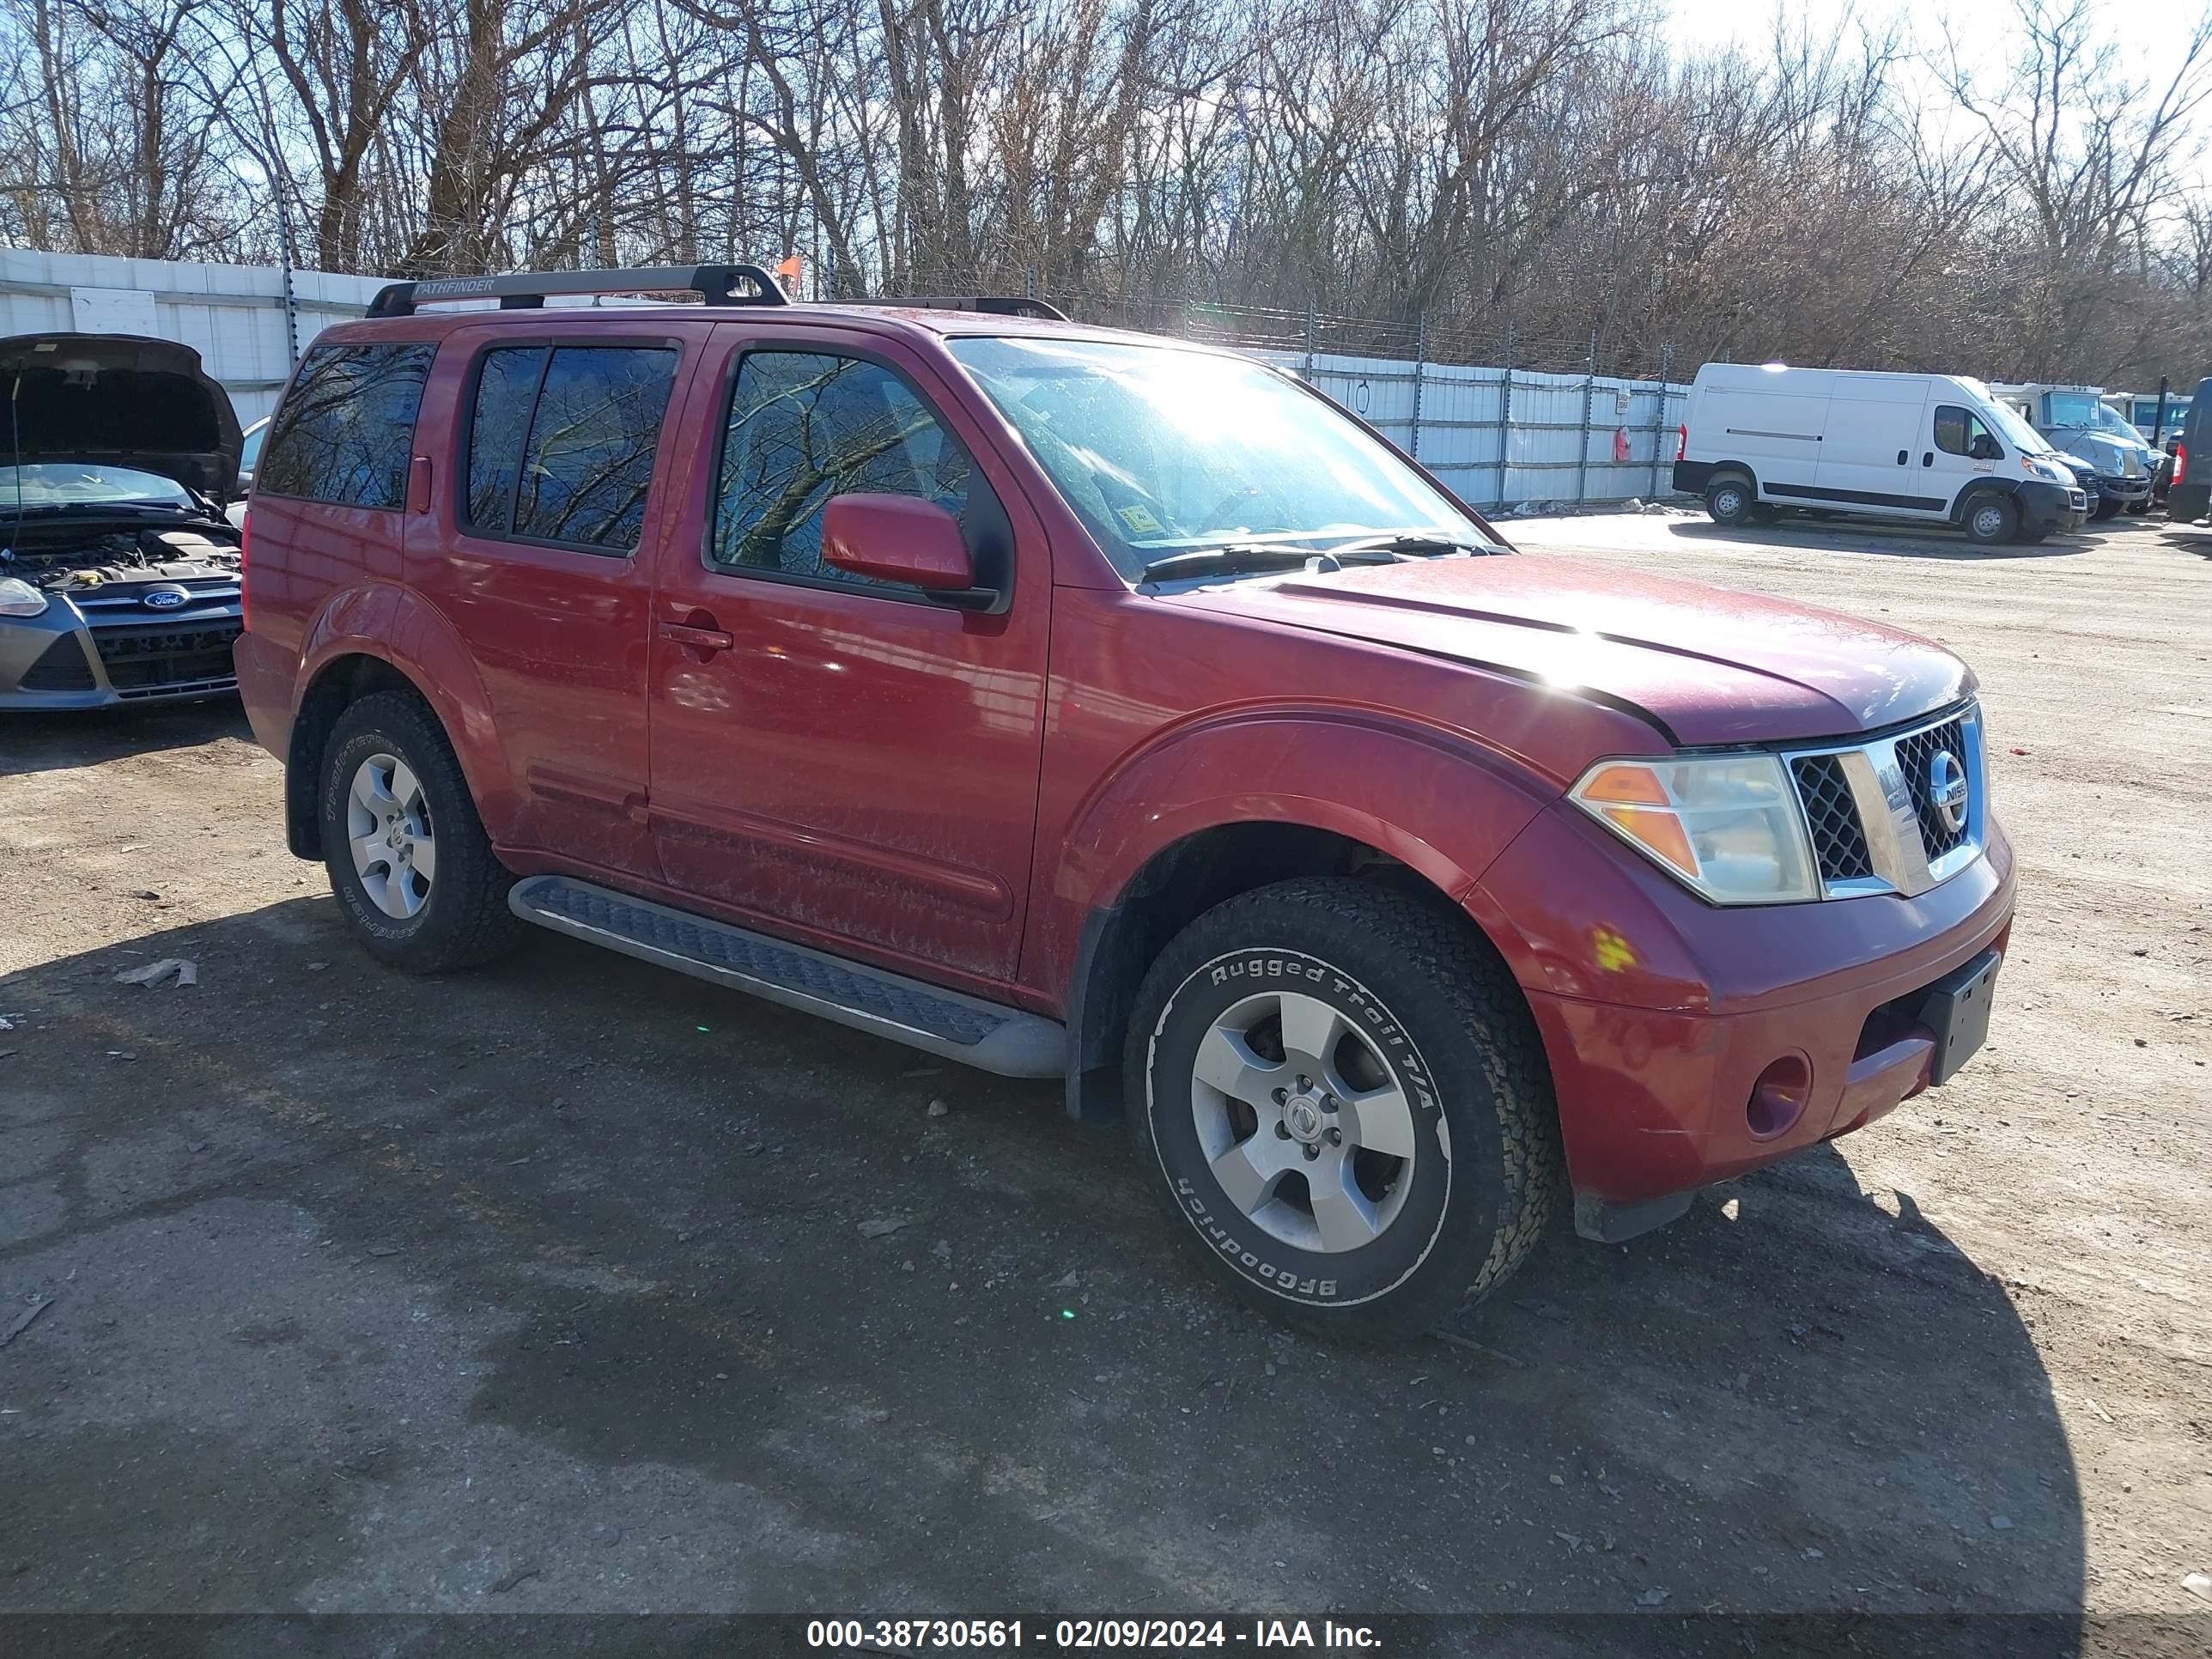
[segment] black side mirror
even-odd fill
[[[1986,434],[1978,434],[1972,441],[1969,449],[1970,458],[1978,460],[1996,460],[2002,459],[2002,451],[1996,440]]]

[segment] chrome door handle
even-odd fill
[[[664,638],[709,653],[731,649],[733,644],[732,637],[728,632],[712,628],[667,622],[659,623],[659,634]]]

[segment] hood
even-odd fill
[[[1970,670],[1949,652],[1917,637],[1838,613],[1572,559],[1539,555],[1510,555],[1350,568],[1340,574],[1236,583],[1170,596],[1164,601],[1392,646],[1585,693],[1644,713],[1684,746],[1839,738],[1899,723],[1960,700],[1975,684]]]
[[[2118,441],[2089,433],[2069,435],[2064,441],[2065,453],[2090,465],[2100,474],[2115,477],[2137,476],[2142,470],[2130,447]]]
[[[12,397],[21,462],[92,462],[125,465],[164,476],[221,501],[235,492],[242,434],[228,394],[204,371],[199,353],[181,343],[142,337],[64,332],[0,338],[0,397]],[[0,465],[11,463],[6,410],[0,410]]]

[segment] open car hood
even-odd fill
[[[20,457],[9,446],[9,426],[0,422],[0,463],[109,463],[165,476],[221,502],[235,493],[242,440],[237,416],[226,390],[204,372],[198,352],[179,343],[135,336],[58,332],[0,338],[0,396],[14,398],[13,429],[21,442]]]
[[[1656,720],[1677,743],[1689,745],[1796,741],[1847,736],[1900,722],[1957,702],[1974,687],[1971,671],[1954,654],[1922,638],[1834,612],[1573,559],[1539,555],[1510,555],[1352,568],[1337,574],[1221,584],[1171,596],[1165,600],[1420,652],[1628,706]]]

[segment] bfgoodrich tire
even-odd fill
[[[501,955],[516,943],[521,926],[505,902],[514,878],[496,860],[449,741],[434,714],[421,699],[407,692],[380,692],[353,703],[340,715],[326,743],[318,800],[324,855],[333,890],[355,934],[380,961],[410,973],[429,974],[477,965]]]
[[[1285,882],[1228,901],[1192,922],[1153,964],[1139,992],[1125,1055],[1127,1101],[1139,1152],[1181,1230],[1215,1273],[1251,1304],[1318,1333],[1347,1340],[1381,1340],[1414,1336],[1504,1281],[1540,1237],[1561,1182],[1555,1108],[1537,1034],[1517,988],[1471,924],[1438,898],[1373,882],[1331,878]]]

